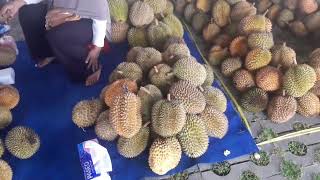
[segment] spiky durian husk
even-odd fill
[[[9,109],[8,108],[2,107],[0,105],[0,130],[5,128],[9,125],[11,124],[12,120],[12,115]]]
[[[146,122],[150,121],[151,117],[151,110],[153,105],[159,100],[163,98],[163,96],[161,90],[154,85],[150,84],[143,87],[140,87],[140,89],[138,92],[138,96],[140,97],[142,106],[141,108],[142,116],[143,121]]]
[[[113,70],[109,77],[109,82],[111,83],[117,80],[122,79],[129,79],[138,83],[142,82],[143,74],[141,67],[137,64],[132,62],[123,62],[119,64],[116,69]]]
[[[0,179],[3,180],[12,180],[13,174],[13,172],[9,164],[3,160],[0,159]]]
[[[244,109],[250,112],[260,112],[266,109],[267,107],[269,98],[267,93],[261,89],[260,88],[256,88],[254,87],[242,95],[241,100],[241,104]]]
[[[239,36],[232,40],[232,42],[231,42],[229,47],[230,53],[231,55],[235,57],[239,56],[242,57],[246,55],[248,51],[248,41],[246,37],[244,36]]]
[[[1,138],[0,139],[0,159],[4,153],[5,149],[4,144]]]
[[[233,73],[242,67],[242,60],[238,57],[234,58],[228,58],[223,61],[221,65],[221,71],[223,75],[229,77],[233,75]]]
[[[139,46],[144,47],[148,46],[148,43],[146,29],[142,27],[140,28],[133,27],[129,29],[127,37],[129,45],[132,47],[134,47]]]
[[[119,138],[117,143],[117,147],[119,154],[126,158],[132,158],[136,157],[142,153],[146,148],[148,144],[150,133],[149,127],[142,127],[139,132],[132,137],[131,138],[127,138],[121,137]]]
[[[141,27],[149,24],[153,21],[154,17],[154,12],[150,5],[148,3],[141,1],[137,1],[131,6],[129,14],[129,18],[133,26],[137,27]]]
[[[142,125],[141,108],[141,102],[140,98],[133,93],[130,92],[126,90],[123,90],[126,92],[114,98],[113,104],[110,109],[110,113],[109,116],[112,126],[117,133],[121,136],[126,138],[130,138],[134,136],[140,129]]]
[[[189,157],[193,158],[197,158],[201,156],[207,151],[209,144],[209,139],[207,133],[205,124],[203,120],[197,115],[187,115],[187,119],[185,125],[181,131],[177,136],[178,139],[181,145],[183,152]]]
[[[226,26],[229,22],[231,9],[230,5],[224,0],[217,0],[214,4],[212,8],[212,16],[216,24],[222,27]]]
[[[138,53],[144,50],[144,49],[145,48],[139,46],[131,48],[127,54],[126,59],[127,62],[135,62],[137,58]]]
[[[11,109],[15,108],[18,104],[20,100],[20,95],[18,90],[14,87],[10,85],[0,85],[0,106],[7,107],[5,108]]]
[[[182,150],[181,152],[181,147],[178,140],[174,137],[169,137],[171,138],[157,138],[152,144],[150,148],[148,161],[149,165],[149,166],[153,172],[159,175],[163,175],[167,173],[169,170],[174,169],[179,163],[181,158]]]
[[[214,75],[213,69],[210,65],[204,64],[203,66],[205,67],[206,71],[206,76],[207,74],[205,82],[201,85],[203,86],[212,86],[213,83],[215,78]]]
[[[97,121],[95,125],[95,132],[98,137],[103,140],[111,141],[115,140],[118,136],[118,135],[112,127],[109,117],[109,111],[107,110],[103,112],[102,112],[99,116]]]
[[[102,101],[100,99],[97,99],[93,100],[84,100],[77,103],[74,107],[72,113],[72,120],[78,127],[83,128],[89,127],[93,125],[97,119],[99,115],[103,110],[104,106]]]
[[[128,17],[128,4],[126,0],[110,0],[108,1],[109,5],[110,13],[111,17],[114,22],[126,22]]]
[[[271,52],[269,50],[263,49],[258,48],[258,49],[251,50],[247,55],[245,61],[245,67],[250,71],[256,70],[268,65],[271,62],[272,56]]]
[[[182,43],[172,43],[174,44],[170,44],[162,55],[163,55],[163,60],[168,64],[173,65],[178,60],[184,58],[190,57],[190,51],[187,45]]]
[[[175,81],[175,77],[171,67],[169,65],[165,64],[158,64],[158,65],[151,69],[148,76],[151,83],[158,87],[162,92],[168,92],[168,91],[171,86]]]
[[[1,46],[0,49],[0,53],[1,57],[0,62],[0,67],[6,67],[12,65],[16,60],[16,51],[12,48],[4,46]]]
[[[161,63],[162,61],[162,55],[159,51],[154,48],[150,47],[146,47],[148,48],[145,48],[137,54],[136,61],[137,64],[141,67],[144,72],[148,72],[151,68]]]
[[[242,1],[236,4],[232,7],[230,16],[232,21],[239,21],[245,17],[248,16],[255,15],[257,13],[257,9],[255,8],[253,4],[251,4],[247,1]]]
[[[318,97],[314,94],[310,92],[307,92],[306,94],[299,98],[297,98],[298,107],[297,112],[302,115],[306,117],[313,117],[319,115],[320,109],[320,101]]]
[[[233,82],[234,86],[238,91],[243,92],[244,92],[255,86],[255,80],[252,74],[248,71],[244,69],[240,69],[235,72],[233,76]]]
[[[184,33],[184,31],[183,26],[181,22],[174,14],[171,14],[167,16],[163,19],[163,22],[169,26],[172,32],[172,34],[171,35],[175,37],[181,37],[179,38],[183,37]]]
[[[5,139],[5,145],[7,150],[14,156],[20,159],[27,159],[31,157],[39,150],[40,146],[40,139],[38,135],[37,135],[35,131],[27,127],[19,126],[17,126],[9,131]]]
[[[165,10],[167,2],[167,0],[145,0],[143,1],[149,4],[149,5],[153,10],[154,14],[158,14],[163,12]]]
[[[166,24],[163,22],[156,20],[148,27],[147,32],[147,34],[150,45],[151,45],[157,49],[159,49],[160,50],[164,45],[167,39],[172,35],[172,31],[170,27]]]
[[[206,86],[202,88],[204,89],[203,93],[205,97],[207,105],[208,105],[212,106],[218,110],[218,111],[225,112],[227,108],[227,101],[226,97],[223,92],[219,89],[211,86]]]
[[[295,99],[291,96],[275,96],[277,97],[273,97],[269,103],[267,113],[270,120],[276,123],[283,123],[288,121],[295,115],[297,108],[297,103]]]
[[[271,20],[262,15],[250,15],[252,16],[247,16],[242,19],[239,24],[239,33],[243,35],[248,35],[252,33],[259,32],[271,32],[272,28],[272,25]]]
[[[283,76],[282,72],[278,69],[274,67],[270,66],[266,66],[258,71],[256,75],[256,82],[257,86],[266,91],[275,91],[281,88],[282,82],[282,76]]]
[[[125,22],[115,22],[117,23],[112,23],[111,29],[112,31],[111,36],[112,42],[117,43],[124,42],[127,38],[127,34],[129,27],[129,25]]]

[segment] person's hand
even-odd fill
[[[92,71],[95,72],[99,69],[99,64],[98,59],[102,48],[101,47],[93,46],[93,47],[89,52],[88,56],[85,62],[87,65],[88,63],[87,68],[90,69],[90,67]]]
[[[21,7],[27,3],[23,0],[13,0],[15,1],[11,1],[4,5],[0,11],[0,16],[2,21],[6,23],[12,19],[18,12]]]

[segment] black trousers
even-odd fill
[[[47,57],[56,57],[56,61],[63,65],[73,81],[84,81],[92,72],[87,67],[85,61],[89,52],[88,46],[92,41],[93,36],[92,25],[92,20],[88,19],[82,19],[78,21],[68,22],[54,28],[48,31],[45,28],[45,17],[47,13],[47,5],[43,3],[26,5],[19,10],[19,20],[32,58],[37,62]]]

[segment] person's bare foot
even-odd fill
[[[36,65],[37,68],[42,68],[48,65],[53,62],[53,60],[56,58],[54,57],[48,57],[44,59],[38,63]]]
[[[85,85],[87,86],[91,86],[95,84],[99,81],[101,75],[102,67],[100,66],[98,70],[89,76],[88,77],[86,80]]]

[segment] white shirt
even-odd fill
[[[110,19],[102,20],[92,19],[93,21],[92,30],[93,28],[93,38],[92,43],[98,47],[103,47],[104,45],[104,40],[106,36],[109,41],[111,38],[111,21]],[[39,3],[44,0],[23,0],[28,4],[34,4]]]

